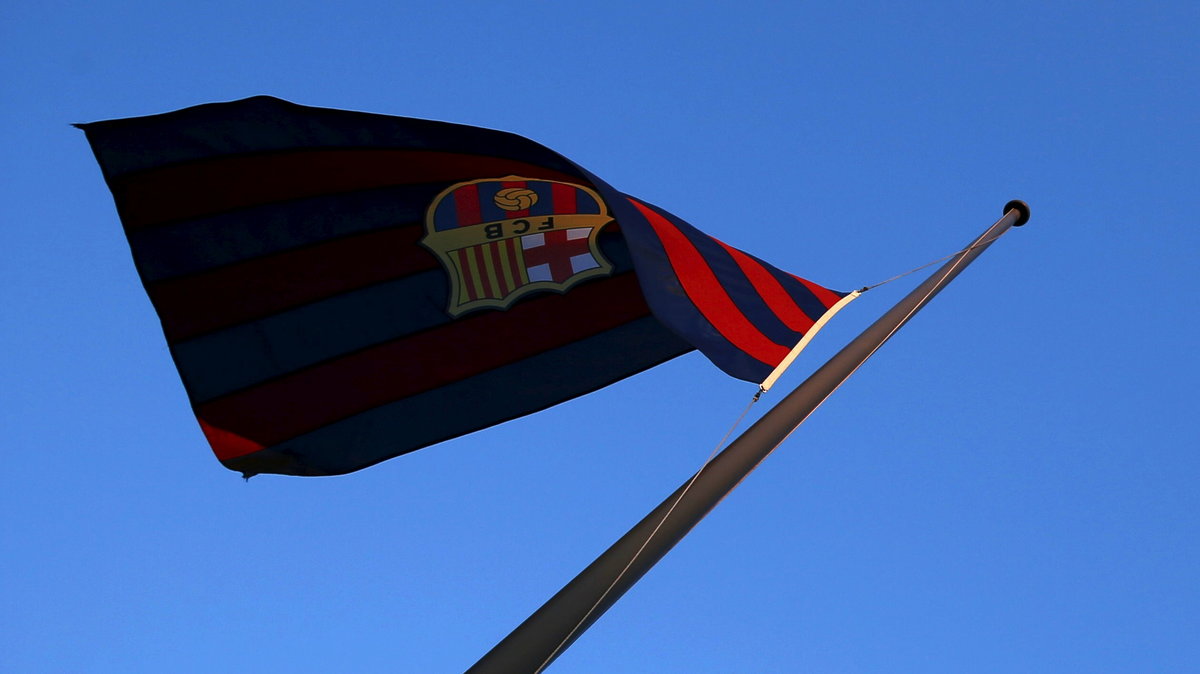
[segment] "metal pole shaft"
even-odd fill
[[[1022,225],[1029,217],[1028,206],[1016,200],[1006,205],[1004,216],[842,349],[621,538],[467,671],[476,674],[539,673],[610,607],[755,468],[888,339],[1009,227]]]

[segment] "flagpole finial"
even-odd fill
[[[1030,215],[1030,209],[1027,203],[1021,200],[1010,200],[1004,207],[1005,214],[1014,209],[1018,210],[1020,214],[1013,226],[1021,226],[1028,222]]]

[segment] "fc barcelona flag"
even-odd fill
[[[731,376],[759,383],[828,310],[846,296],[793,276],[707,236],[661,208],[622,194],[577,164],[532,141],[509,133],[441,122],[301,106],[264,96],[150,116],[82,124],[114,198],[140,276],[156,311],[199,424],[223,465],[246,474],[330,475],[343,473],[572,399],[697,348]]]

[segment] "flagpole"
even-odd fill
[[[1014,200],[1005,205],[1005,215],[843,348],[650,513],[468,670],[472,674],[538,673],[547,666],[612,605],[754,469],[879,348],[996,239],[1012,226],[1020,226],[1029,220],[1029,208],[1024,202]]]

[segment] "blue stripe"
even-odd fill
[[[773,368],[757,360],[733,345],[703,316],[687,296],[674,272],[664,249],[649,223],[624,195],[591,174],[586,177],[597,188],[620,225],[630,251],[644,296],[656,317],[675,333],[692,344],[718,367],[731,376],[751,382],[761,382]],[[659,212],[664,211],[641,201]]]
[[[758,258],[751,255],[751,258],[763,265],[781,285],[801,310],[814,321],[818,320],[829,308],[803,284],[796,280],[789,274],[775,267],[763,262]],[[830,290],[839,297],[843,297],[850,293]]]
[[[507,212],[496,205],[494,201],[496,195],[502,187],[499,182],[484,182],[477,184],[480,206],[480,211],[483,222],[493,222],[507,219],[511,217]]]
[[[715,240],[669,213],[655,208],[659,212],[672,221],[699,250],[743,314],[773,341],[789,347],[799,341],[803,334],[787,328],[772,309],[764,302],[736,262]],[[778,281],[792,300],[793,304],[812,320],[816,322],[828,309],[808,288],[785,272],[755,256],[737,249],[758,264]],[[779,334],[771,324],[777,324],[789,335],[781,343],[772,335]]]
[[[267,449],[223,462],[228,468],[250,474],[332,475],[352,472],[387,459],[502,422],[536,412],[603,387],[690,351],[692,346],[674,336],[650,315],[619,327],[460,382],[441,387],[355,415]],[[535,382],[521,388],[520,395],[514,395],[514,383]],[[472,414],[459,413],[467,403]]]
[[[445,195],[438,203],[434,211],[434,227],[435,231],[444,231],[456,229],[459,225],[454,195],[452,192]]]
[[[444,324],[450,320],[444,309],[449,287],[445,273],[441,268],[347,292],[178,343],[173,346],[173,356],[193,404],[200,404],[241,389],[375,345],[402,338]],[[614,265],[613,277],[634,271],[624,240],[616,233],[601,232],[598,239],[602,254]],[[535,294],[521,300],[527,302],[536,301],[540,295]]]
[[[546,217],[554,214],[555,210],[553,200],[553,184],[545,181],[527,181],[527,186],[537,194],[537,201],[529,210],[531,217]]]
[[[507,132],[452,123],[305,106],[267,96],[258,96],[230,102],[206,104],[158,115],[106,121],[77,125],[85,131],[107,180],[137,171],[220,156],[311,148],[399,148],[475,154],[483,150],[488,155],[530,163],[574,175],[580,171],[571,161],[532,140]]]
[[[582,189],[576,188],[576,201],[577,205],[576,212],[582,214],[598,214],[602,211],[600,205],[591,194]]]
[[[196,220],[180,222],[129,233],[130,247],[143,280],[150,282],[185,276],[260,257],[322,243],[345,236],[401,226],[420,226],[427,207],[446,184],[425,184],[409,186],[381,188],[258,206]]]
[[[789,329],[770,308],[758,293],[732,256],[715,240],[661,209],[656,210],[674,224],[697,249],[735,305],[750,322],[772,342],[789,348],[800,340],[804,334]]]

